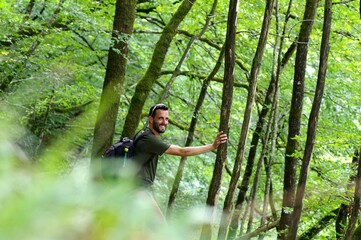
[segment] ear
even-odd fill
[[[152,116],[148,116],[148,121],[149,123],[153,123],[153,117]]]

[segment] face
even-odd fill
[[[168,110],[157,109],[154,117],[150,116],[149,119],[150,127],[158,133],[160,134],[165,132],[168,124],[168,117],[169,113]]]

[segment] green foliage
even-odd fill
[[[30,237],[62,239],[67,238],[88,239],[87,231],[93,228],[95,239],[113,238],[117,235],[129,239],[134,233],[135,224],[138,220],[147,225],[151,215],[134,214],[129,231],[121,232],[128,200],[134,204],[123,190],[132,188],[125,183],[115,187],[112,197],[103,187],[87,179],[79,184],[79,172],[74,172],[73,167],[89,157],[89,151],[98,103],[102,89],[108,50],[110,46],[115,1],[65,1],[52,27],[48,26],[59,1],[36,1],[32,12],[28,17],[24,14],[29,1],[8,0],[0,2],[0,121],[2,129],[9,129],[10,136],[3,137],[0,146],[0,159],[11,159],[2,163],[2,202],[7,208],[0,218],[1,229],[8,229],[1,234],[5,239]],[[360,46],[359,7],[356,0],[333,5],[333,16],[330,52],[325,93],[322,104],[307,189],[300,228],[303,232],[353,194],[346,185],[351,172],[351,157],[360,146],[361,138],[359,78],[361,69]],[[181,69],[193,75],[178,75],[165,102],[171,109],[170,117],[175,123],[163,137],[173,144],[184,145],[187,131],[203,80],[213,69],[225,38],[228,7],[228,1],[219,1],[210,25],[203,38],[195,42]],[[163,28],[179,5],[180,1],[148,1],[139,3],[134,33],[130,39],[127,74],[116,127],[117,138],[120,134],[134,88],[148,67],[154,46]],[[200,157],[189,158],[176,204],[177,215],[189,208],[204,204],[213,170],[215,155],[211,153]],[[276,210],[281,208],[282,200],[284,155],[288,129],[288,117],[292,93],[294,61],[294,55],[286,66],[280,79],[279,130],[272,177]],[[257,45],[265,5],[264,1],[251,2],[241,2],[239,8],[236,51],[237,60],[249,71]],[[298,137],[301,147],[295,154],[302,159],[307,130],[307,123],[312,104],[316,82],[323,20],[323,2],[320,3],[309,46],[306,79],[306,84],[301,133]],[[200,32],[213,1],[197,0],[190,13],[181,24],[179,33],[171,44],[162,70],[174,70],[190,38],[184,31],[192,35]],[[222,84],[212,80],[199,115],[194,145],[210,143],[218,129],[221,109]],[[227,164],[232,169],[235,158],[247,95],[246,89],[235,86],[229,135]],[[272,27],[259,75],[257,107],[254,110],[249,133],[253,133],[263,99],[271,77],[275,36],[275,15],[273,18]],[[178,162],[178,158],[168,156],[160,161],[157,186],[158,198],[164,210]],[[303,15],[304,1],[294,1],[285,34],[284,53],[297,36]],[[172,75],[166,74],[159,79],[147,101],[144,112],[159,98],[159,94]],[[17,169],[17,159],[24,155],[37,162],[42,168],[29,167]],[[237,65],[235,71],[235,79],[237,83],[247,84],[247,71]],[[279,18],[282,26],[289,1],[280,1]],[[221,189],[219,205],[222,205],[230,176],[224,173],[224,182]],[[332,236],[334,231],[331,226],[320,233],[319,238]],[[61,177],[43,176],[43,171],[63,173]],[[172,237],[163,229],[156,232],[154,238],[162,236]],[[262,205],[263,191],[257,198],[257,204]],[[222,65],[216,78],[223,79]],[[20,146],[26,153],[20,154],[16,146]],[[264,188],[264,175],[259,190]],[[142,124],[146,124],[146,118],[142,118]],[[15,231],[22,227],[24,232]],[[100,201],[98,196],[105,196]]]

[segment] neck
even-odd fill
[[[154,135],[158,136],[161,134],[155,130],[155,129],[150,126],[147,127],[154,133]]]

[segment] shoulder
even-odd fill
[[[140,134],[137,138],[139,142],[140,143],[149,145],[150,144],[154,144],[158,145],[161,144],[165,144],[164,140],[159,136],[157,136],[150,130],[148,129],[146,130]]]
[[[165,144],[164,140],[159,136],[157,136],[152,133],[148,134],[143,137],[144,141],[151,143],[149,142],[151,142],[157,145],[161,144]]]

